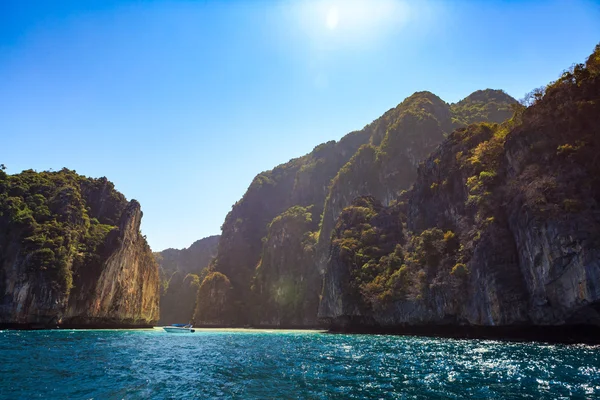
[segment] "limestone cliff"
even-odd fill
[[[600,238],[599,189],[600,163],[597,156],[600,145],[597,133],[600,126],[600,45],[586,63],[576,66],[542,91],[536,92],[531,107],[517,109],[514,118],[502,124],[480,124],[457,130],[419,167],[414,187],[390,207],[369,206],[360,213],[365,221],[358,223],[351,221],[358,205],[346,209],[336,223],[329,254],[319,317],[338,329],[430,327],[498,327],[578,326],[576,333],[583,334],[600,325]],[[393,224],[405,224],[390,231],[375,222],[382,218]]]
[[[331,242],[329,240],[337,218],[345,207],[349,206],[354,198],[366,195],[372,195],[387,205],[398,196],[401,190],[407,189],[415,179],[418,163],[423,159],[443,141],[445,135],[452,129],[452,117],[450,106],[432,93],[426,92],[418,92],[406,99],[390,112],[386,113],[386,126],[379,145],[367,145],[362,147],[338,173],[332,182],[325,204],[317,254],[319,269],[324,271]]]
[[[242,199],[235,204],[227,216],[222,227],[222,233],[214,266],[215,270],[225,275],[232,285],[231,306],[238,319],[227,321],[233,325],[246,325],[251,323],[252,312],[247,312],[256,306],[253,302],[251,283],[263,249],[262,239],[267,233],[267,227],[274,218],[294,205],[307,206],[314,206],[314,213],[320,216],[330,180],[355,152],[359,146],[367,142],[370,136],[362,131],[348,134],[338,142],[333,141],[317,146],[311,153],[258,175],[253,181]]]
[[[139,203],[134,200],[127,202],[106,178],[96,179],[86,178],[66,169],[56,172],[40,172],[28,171],[15,175],[0,174],[0,291],[3,295],[0,305],[0,325],[31,327],[58,326],[149,326],[158,320],[158,269],[146,240],[139,231],[142,214]]]
[[[288,275],[298,278],[311,269],[310,276],[323,273],[328,255],[331,234],[337,215],[358,195],[373,195],[387,204],[414,181],[418,163],[432,151],[455,126],[461,126],[466,121],[508,117],[512,114],[508,106],[515,100],[500,90],[479,91],[455,105],[448,104],[429,92],[416,93],[359,131],[352,132],[337,142],[329,142],[316,147],[311,153],[258,175],[242,199],[233,206],[225,221],[214,268],[229,279],[233,289],[230,298],[239,318],[229,322],[233,325],[278,325],[282,321],[272,304],[273,298],[264,296],[266,287],[278,287],[281,277],[278,273],[259,276],[258,266],[268,265],[268,270],[279,271],[289,267]],[[294,206],[311,207],[313,224],[304,233],[296,232],[293,237],[269,231],[269,226],[275,218]],[[311,251],[312,262],[309,268],[295,261],[288,264],[290,259],[299,260],[304,258],[302,241],[308,236],[318,239],[318,243]],[[278,246],[277,236],[299,252],[293,255],[284,255]],[[250,289],[253,282],[264,282],[257,287],[262,294],[258,296]],[[270,258],[265,265],[263,256]],[[287,266],[274,264],[286,262]],[[322,226],[315,226],[320,219]]]
[[[216,235],[201,239],[195,242],[188,248],[180,250],[176,249],[167,249],[154,254],[159,266],[161,281],[160,312],[159,325],[166,325],[174,323],[186,323],[193,318],[198,289],[203,280],[209,272],[209,264],[215,256],[220,236]]]
[[[347,165],[343,167],[332,181],[325,204],[317,251],[317,262],[322,272],[325,268],[331,243],[329,240],[337,218],[345,207],[349,206],[354,198],[367,195],[373,196],[387,205],[399,195],[401,191],[409,188],[415,180],[419,163],[427,157],[444,139],[454,128],[463,126],[468,122],[501,122],[513,115],[509,105],[517,102],[501,90],[478,91],[455,104],[447,104],[437,96],[429,92],[418,92],[407,98],[395,108],[389,111],[381,117],[384,128],[372,137],[371,144],[360,148]]]
[[[196,307],[193,320],[195,325],[210,327],[222,327],[231,325],[231,321],[238,320],[243,317],[238,313],[245,312],[239,307],[235,306],[231,283],[225,275],[219,272],[212,271],[205,277],[200,286],[197,293]]]
[[[314,327],[318,325],[317,312],[321,287],[321,277],[314,265],[314,250],[316,242],[315,223],[315,217],[312,212],[313,207],[306,208],[298,206],[294,206],[275,218],[269,225],[267,235],[264,241],[261,260],[256,269],[252,287],[255,303],[260,305],[252,319],[256,325],[287,328],[302,327]]]

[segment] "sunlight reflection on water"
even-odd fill
[[[290,331],[281,332],[255,331],[200,330],[194,334],[170,334],[157,330],[135,331],[0,331],[0,398],[124,398],[131,399],[154,398],[309,398],[313,399],[408,398],[462,398],[466,396],[483,398],[564,398],[576,396],[590,398],[600,395],[600,347],[557,345],[374,335],[334,335],[312,332]]]

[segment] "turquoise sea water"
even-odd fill
[[[539,343],[514,343],[479,340],[462,340],[395,336],[341,335],[294,331],[282,332],[256,331],[198,331],[193,334],[170,334],[157,330],[24,331],[0,331],[0,399],[41,398],[99,399],[194,398],[286,399],[503,398],[600,398],[600,347],[580,345],[550,345]]]

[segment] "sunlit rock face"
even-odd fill
[[[127,326],[150,326],[155,324],[159,317],[159,283],[158,268],[146,239],[139,233],[142,214],[139,203],[132,200],[123,213],[119,227],[118,235],[109,239],[108,247],[112,248],[101,268],[97,279],[83,278],[83,273],[75,283],[75,289],[69,297],[66,311],[62,318],[58,320],[59,324]]]
[[[127,202],[106,178],[92,179],[78,175],[73,171],[65,169],[58,172],[44,172],[26,171],[16,175],[0,174],[0,291],[3,295],[0,304],[0,325],[31,327],[78,326],[85,327],[123,327],[150,326],[158,320],[158,268],[146,240],[140,233],[141,212],[139,203],[134,200]]]
[[[414,185],[389,206],[349,206],[337,218],[326,262],[323,297],[318,316],[335,329],[464,326],[479,327],[600,326],[600,163],[596,154],[600,144],[597,132],[600,127],[600,48],[596,48],[585,69],[582,65],[548,87],[545,95],[531,107],[518,109],[514,118],[503,124],[478,124],[454,131],[418,168]],[[383,216],[395,213],[403,227],[400,239],[389,239],[393,234],[377,224]]]

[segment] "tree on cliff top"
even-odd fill
[[[82,176],[63,167],[61,171],[55,172],[26,170],[18,174],[8,175],[0,169],[0,227],[6,231],[18,232],[22,244],[20,252],[30,272],[41,272],[49,276],[55,282],[57,289],[68,294],[72,287],[73,277],[73,269],[82,266],[90,267],[100,260],[103,244],[109,233],[115,229],[127,204],[125,197],[114,189],[114,185],[105,178],[95,179]]]

